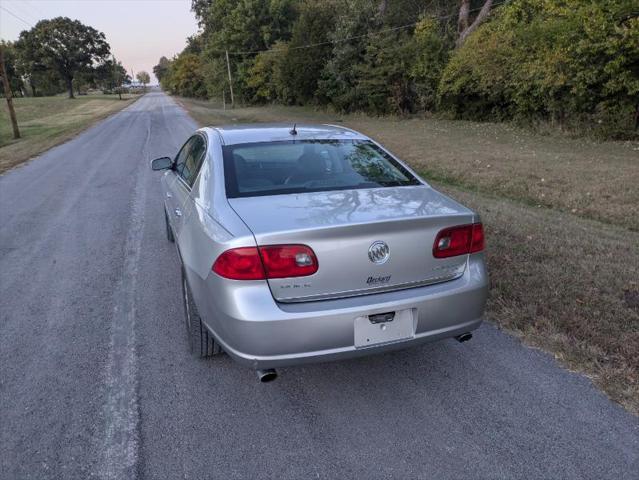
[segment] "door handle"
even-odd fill
[[[181,217],[182,215],[182,213],[180,209],[178,208],[176,208],[175,211],[176,216]]]
[[[167,192],[166,195],[167,198],[172,198],[172,197],[171,193]]]

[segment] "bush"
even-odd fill
[[[486,119],[547,120],[565,127],[579,125],[601,136],[618,137],[633,135],[634,117],[639,100],[639,18],[632,18],[630,2],[614,0],[596,2],[536,0],[521,0],[502,7],[492,21],[482,26],[455,52],[444,70],[438,91],[439,106],[459,118]]]

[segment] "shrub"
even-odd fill
[[[620,0],[609,0],[596,2],[537,0],[520,0],[503,7],[492,21],[479,28],[453,55],[442,75],[438,90],[438,100],[441,107],[460,118],[546,120],[565,126],[578,124],[601,135],[617,137],[632,135],[634,116],[639,100],[639,18],[632,17],[631,2]]]

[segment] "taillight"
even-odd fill
[[[307,276],[315,273],[318,269],[318,262],[312,249],[304,245],[269,245],[271,246],[237,248],[225,251],[218,257],[213,265],[212,270],[219,275],[226,278],[238,280],[258,280],[270,278],[283,278]]]
[[[482,223],[474,223],[476,224],[465,225],[447,228],[439,232],[435,239],[433,247],[433,256],[436,258],[445,258],[479,252],[484,249],[484,237]]]
[[[259,247],[263,262],[264,267],[268,278],[277,278],[298,277],[312,275],[318,270],[318,262],[312,249],[304,245],[272,245]]]
[[[485,246],[485,240],[482,223],[473,223],[473,229],[471,245],[469,253],[475,253],[484,250]]]
[[[213,265],[212,270],[219,275],[226,278],[238,280],[259,280],[265,278],[265,273],[257,247],[243,247],[228,250],[222,253],[216,260]]]

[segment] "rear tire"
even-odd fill
[[[169,242],[173,243],[175,242],[175,238],[171,229],[166,211],[165,212],[165,223],[167,239]]]
[[[223,353],[222,349],[208,329],[201,320],[196,307],[183,268],[182,270],[183,301],[184,303],[186,325],[190,350],[195,357],[202,358],[209,357]]]

